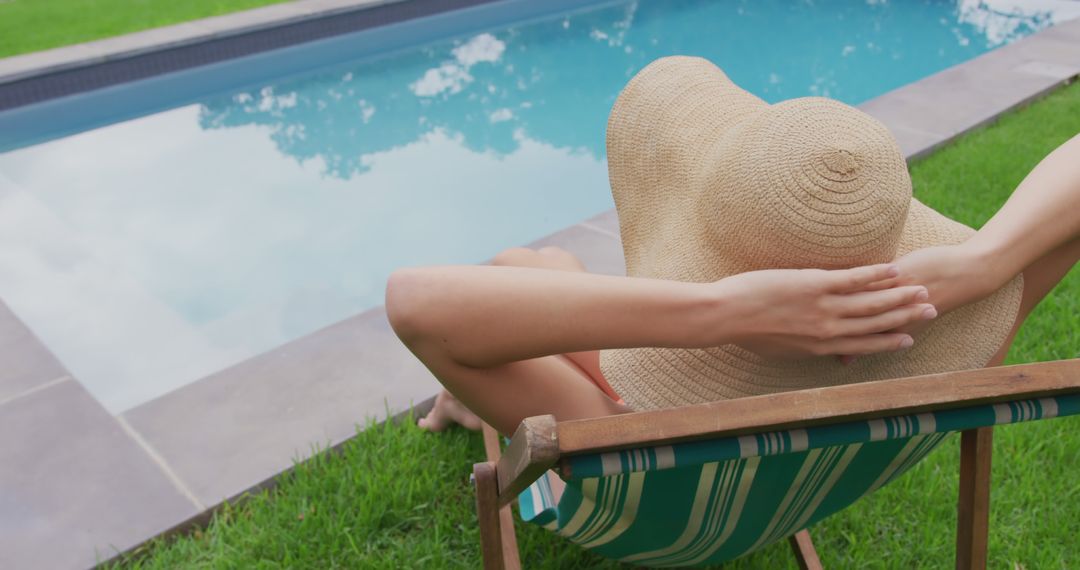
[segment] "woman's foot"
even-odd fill
[[[420,428],[434,432],[439,432],[444,430],[452,424],[457,423],[470,430],[476,431],[481,429],[482,421],[479,417],[469,410],[447,390],[443,390],[437,397],[432,410],[424,417],[419,419],[417,424]]]

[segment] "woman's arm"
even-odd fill
[[[1042,160],[1024,179],[1003,207],[966,244],[984,265],[993,291],[1002,286],[1034,262],[1060,247],[1080,237],[1080,134],[1063,144]]]
[[[943,313],[983,298],[994,292],[1027,268],[1046,258],[1055,265],[1065,264],[1064,271],[1076,261],[1076,252],[1080,251],[1080,187],[1080,134],[1063,144],[1045,158],[1028,174],[1005,204],[971,239],[957,246],[940,246],[917,251],[896,261],[903,273],[902,282],[927,285],[930,293],[930,301]]]
[[[936,314],[930,305],[913,304],[925,300],[927,293],[922,286],[897,287],[873,291],[863,291],[894,280],[897,271],[890,264],[836,271],[808,270],[771,270],[741,274],[713,283],[690,283],[516,267],[456,266],[412,268],[396,271],[388,280],[386,302],[389,320],[397,333],[414,351],[421,342],[435,343],[461,365],[483,368],[546,355],[599,349],[649,346],[695,348],[735,343],[785,355],[860,354],[905,348],[913,342],[908,335],[899,333],[877,334]]]

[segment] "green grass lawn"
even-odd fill
[[[285,0],[0,0],[0,57],[4,57],[97,39],[281,2]]]
[[[344,446],[342,454],[322,454],[302,464],[281,480],[279,487],[219,512],[207,529],[175,540],[154,542],[121,566],[137,568],[480,568],[479,540],[468,473],[483,454],[479,436],[459,429],[440,435],[426,434],[410,423],[369,427]],[[990,549],[991,568],[1076,568],[1080,562],[1080,416],[1005,427],[995,434]],[[858,504],[812,527],[812,532],[826,568],[943,568],[952,566],[959,441],[955,437],[909,473]],[[1073,84],[990,127],[971,134],[911,167],[917,197],[949,216],[977,227],[986,221],[1039,159],[1080,130],[1080,84]],[[1028,320],[1010,354],[1009,363],[1080,357],[1080,271],[1074,270]],[[545,532],[519,522],[518,534],[525,568],[619,568]],[[727,568],[794,568],[794,559],[783,542],[729,564]]]

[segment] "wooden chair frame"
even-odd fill
[[[527,418],[521,423],[504,452],[500,452],[499,435],[485,424],[484,439],[488,461],[473,465],[485,569],[521,569],[510,506],[519,494],[548,470],[555,468],[565,477],[570,476],[568,456],[750,434],[1012,401],[1080,393],[1080,359],[1069,360],[989,368],[788,392],[674,408],[580,420],[558,422],[550,415]],[[987,556],[992,427],[962,431],[955,567],[965,570],[986,568]],[[805,529],[788,539],[803,570],[822,567]]]

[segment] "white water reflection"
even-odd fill
[[[467,149],[460,135],[434,129],[410,144],[365,156],[368,172],[346,180],[322,176],[321,160],[283,160],[263,126],[204,131],[199,128],[198,107],[189,107],[0,156],[0,271],[0,295],[109,409],[117,412],[381,302],[384,281],[393,268],[404,265],[479,261],[496,253],[501,244],[528,242],[611,206],[604,164],[586,152],[551,147],[518,132],[518,149],[504,157]]]
[[[1080,17],[1080,2],[1073,0],[959,0],[957,23],[971,25],[993,46],[1004,44],[1044,27]],[[958,41],[962,43],[968,38],[958,30]]]
[[[466,84],[473,81],[473,76],[468,73],[471,67],[479,63],[494,63],[498,61],[505,50],[505,44],[489,33],[485,33],[476,36],[451,50],[454,59],[440,64],[437,68],[428,69],[422,77],[410,85],[410,90],[419,97],[431,97],[441,94],[452,95],[460,92]]]

